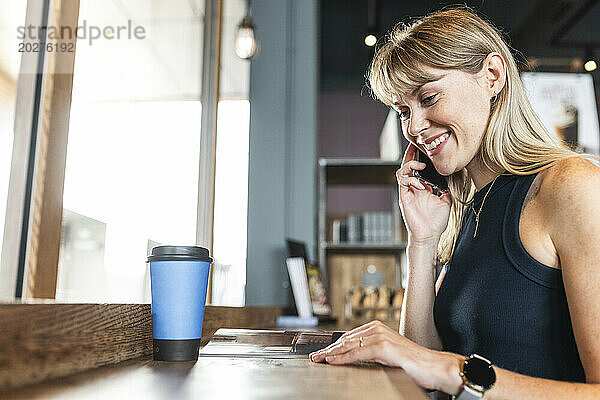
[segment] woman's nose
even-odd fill
[[[409,120],[408,133],[412,136],[418,136],[422,131],[426,129],[430,126],[430,122],[426,117],[425,113],[419,110],[411,112]]]

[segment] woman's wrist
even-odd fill
[[[408,247],[417,248],[433,249],[437,251],[437,247],[441,236],[434,236],[423,238],[416,238],[409,234],[408,241]]]
[[[423,240],[416,240],[410,237],[407,248],[408,264],[409,271],[427,271],[428,274],[436,263],[437,251],[439,240],[438,238],[434,238]]]
[[[448,381],[447,386],[448,393],[454,395],[458,395],[462,391],[463,387],[463,380],[460,374],[463,365],[466,357],[459,355],[450,353],[454,360],[450,360],[447,370]]]
[[[460,372],[466,357],[457,354],[445,352],[439,352],[444,356],[440,358],[440,360],[438,367],[439,379],[440,386],[439,384],[438,390],[451,395],[458,395],[461,391],[463,387],[463,381]]]
[[[463,387],[463,381],[460,375],[461,369],[466,357],[457,354],[440,351],[432,351],[432,357],[427,357],[429,365],[425,367],[433,374],[435,382],[433,389],[455,396],[459,394]]]
[[[463,386],[463,382],[460,375],[461,367],[466,358],[457,354],[446,352],[427,349],[425,352],[421,351],[418,357],[412,357],[408,359],[402,367],[412,376],[419,385],[427,389],[440,391],[452,395],[458,395],[461,391]]]

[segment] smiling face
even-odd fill
[[[424,67],[426,74],[435,78],[419,87],[410,94],[397,99],[393,107],[398,113],[401,120],[405,137],[430,157],[439,173],[449,175],[466,167],[470,170],[475,167],[473,161],[480,147],[483,136],[487,126],[490,113],[490,87],[483,68],[481,73],[471,74],[455,69],[443,69]]]

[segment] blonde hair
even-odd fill
[[[466,7],[462,7],[435,12],[409,25],[398,24],[389,35],[389,40],[377,50],[370,67],[367,78],[372,91],[381,101],[390,106],[398,99],[425,83],[437,77],[427,75],[423,70],[422,65],[438,68],[459,70],[473,74],[480,72],[488,55],[496,51],[501,55],[506,65],[506,83],[491,106],[489,119],[480,149],[476,156],[484,167],[496,173],[506,172],[518,175],[528,175],[542,171],[565,159],[580,156],[548,132],[533,110],[524,91],[517,66],[509,48],[495,28]],[[475,192],[475,188],[465,168],[447,177],[452,198],[452,204],[448,226],[442,235],[438,249],[438,262],[447,263],[452,256],[466,207]],[[583,155],[589,159],[594,156]]]

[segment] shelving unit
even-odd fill
[[[354,252],[358,253],[371,252],[376,252],[382,254],[393,254],[404,251],[406,248],[406,244],[402,243],[335,243],[325,242],[324,245],[325,251],[330,252]]]
[[[327,255],[333,253],[340,254],[344,253],[359,254],[393,254],[397,256],[398,267],[400,264],[400,258],[406,247],[406,243],[366,243],[362,242],[350,243],[329,243],[326,236],[327,228],[327,188],[334,185],[371,186],[397,186],[395,173],[400,166],[400,161],[387,161],[379,159],[345,159],[337,158],[333,159],[321,158],[319,162],[318,215],[318,257],[322,275],[329,284],[329,278],[327,272]],[[392,208],[394,224],[398,230],[402,225],[398,204],[397,191],[395,189]]]

